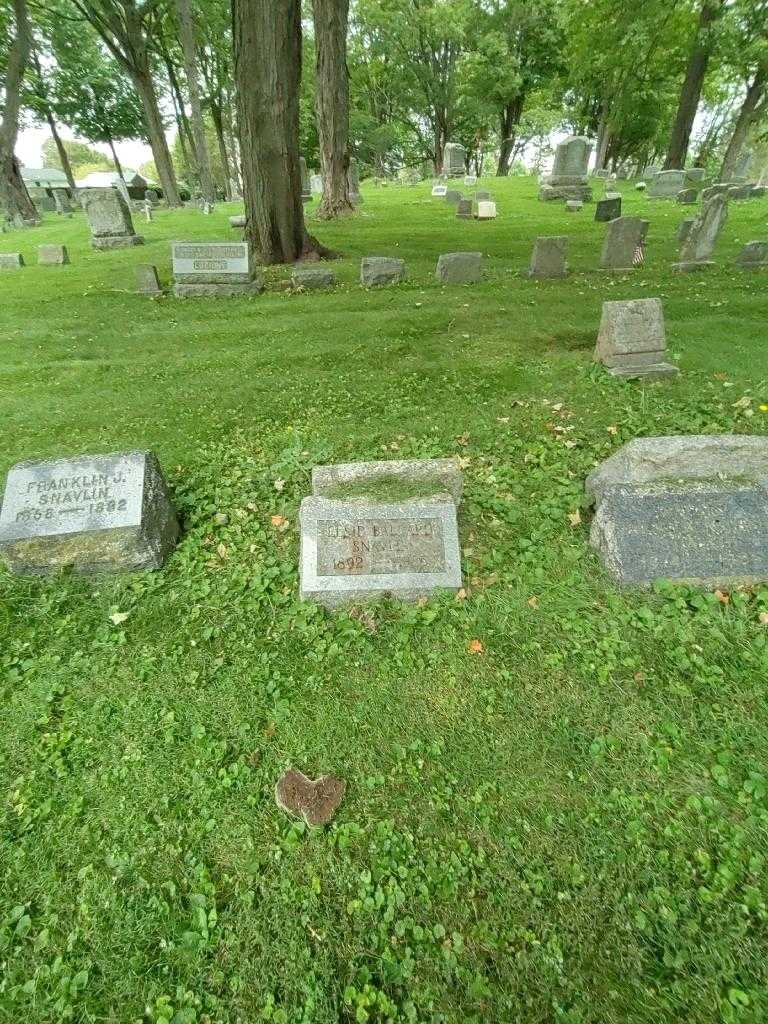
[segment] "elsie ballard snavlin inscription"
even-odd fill
[[[436,589],[458,589],[461,585],[460,558],[455,504],[446,497],[398,503],[377,504],[364,500],[340,501],[310,496],[301,503],[301,597],[315,600],[328,607],[386,593],[412,601],[429,595]]]
[[[177,540],[179,528],[156,457],[147,452],[130,452],[99,456],[84,456],[77,459],[22,463],[10,469],[0,514],[0,550],[13,572],[24,574],[45,574],[70,565],[76,572],[121,571],[159,568]]]

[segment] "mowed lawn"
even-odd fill
[[[310,229],[341,254],[333,293],[297,295],[277,290],[288,269],[269,269],[269,291],[254,299],[153,300],[133,294],[135,263],[154,262],[169,281],[171,240],[233,239],[227,218],[241,206],[134,217],[146,246],[102,253],[91,250],[83,214],[0,236],[0,251],[22,251],[28,267],[0,273],[0,474],[22,459],[151,447],[165,468],[184,527],[183,540],[162,573],[131,576],[19,579],[0,569],[0,1021],[213,1024],[371,1022],[573,1024],[762,1024],[768,1008],[768,588],[720,596],[663,584],[647,594],[617,591],[589,546],[583,482],[592,467],[634,436],[674,433],[763,432],[768,424],[768,273],[741,272],[732,263],[743,243],[768,237],[768,200],[732,204],[713,271],[673,276],[676,227],[693,209],[649,200],[626,185],[624,210],[651,220],[646,267],[614,276],[597,269],[605,225],[536,200],[536,182],[486,179],[500,210],[495,223],[463,222],[424,185],[364,190],[364,206],[350,220]],[[298,600],[298,507],[317,462],[451,455],[461,457],[466,487],[460,518],[466,593],[413,607],[386,601],[332,616]],[[660,296],[679,379],[648,384],[613,381],[590,362],[604,299]],[[274,782],[288,765],[347,779],[347,795],[331,827],[307,830],[275,807]],[[536,235],[569,234],[571,275],[566,281],[532,282],[524,276]],[[482,250],[487,274],[480,285],[443,288],[433,278],[438,254]],[[400,255],[410,268],[408,284],[368,293],[357,283],[362,255]],[[71,266],[37,267],[37,244],[67,243]]]

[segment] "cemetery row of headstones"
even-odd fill
[[[596,506],[589,537],[609,574],[621,585],[648,585],[660,577],[708,587],[746,586],[768,581],[768,438],[733,435],[640,438],[625,445],[589,475],[585,485],[587,502]],[[463,585],[457,512],[463,492],[462,473],[455,459],[431,459],[316,466],[312,475],[312,493],[300,503],[300,597],[331,608],[387,594],[409,600],[423,600],[438,591],[458,591]],[[150,451],[132,451],[49,461],[23,462],[9,470],[0,515],[0,552],[13,574],[42,576],[68,568],[80,573],[106,573],[161,569],[182,535],[160,463]],[[648,335],[632,358],[651,353],[646,344],[657,342]],[[610,319],[614,333],[624,320],[612,312]]]

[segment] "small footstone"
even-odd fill
[[[529,276],[536,279],[544,279],[563,278],[567,276],[567,264],[566,260],[568,236],[550,236],[537,238],[535,243],[530,265]]]
[[[583,201],[579,200],[567,200],[565,204],[566,211],[572,213],[582,210],[584,205]]]
[[[246,223],[246,218],[244,214],[236,215],[229,217],[229,223],[232,228],[244,228]]]
[[[324,267],[302,267],[292,269],[291,282],[293,289],[316,290],[321,290],[333,287],[336,283],[336,276],[333,270]]]
[[[676,235],[677,241],[680,243],[684,242],[688,235],[695,220],[695,218],[686,218],[681,223],[678,228]]]
[[[18,269],[24,267],[24,260],[21,253],[0,253],[0,269]]]
[[[608,222],[621,216],[622,201],[621,196],[616,197],[606,198],[597,201],[595,216],[594,220],[597,222]]]
[[[435,277],[439,282],[451,284],[474,283],[482,279],[482,254],[478,252],[458,252],[440,255],[436,268]]]
[[[401,282],[405,279],[406,269],[404,260],[390,257],[364,257],[361,262],[361,285],[368,287],[377,287]]]
[[[687,188],[678,192],[676,199],[678,204],[685,205],[691,205],[697,203],[698,191],[694,188]]]
[[[17,464],[9,471],[0,516],[0,550],[12,572],[24,575],[44,575],[69,567],[78,573],[117,572],[159,569],[178,540],[179,526],[157,458],[150,452],[136,451],[106,455]]]
[[[66,246],[50,244],[48,245],[42,245],[38,247],[38,265],[64,265],[69,263],[69,258]]]
[[[278,781],[275,788],[275,797],[277,805],[283,810],[304,820],[308,825],[317,827],[328,824],[333,818],[344,796],[346,789],[346,781],[333,776],[322,776],[316,780],[312,780],[296,769],[292,768],[284,773]]]
[[[162,289],[160,285],[156,266],[147,264],[141,264],[136,267],[136,289],[139,294],[154,296],[163,294]]]
[[[759,269],[768,267],[768,242],[762,241],[752,241],[747,243],[736,258],[736,264],[743,269]]]

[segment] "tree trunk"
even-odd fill
[[[31,49],[32,39],[26,0],[13,0],[16,35],[8,50],[5,68],[3,116],[0,125],[0,202],[5,209],[8,217],[18,227],[27,222],[39,223],[39,217],[21,177],[18,161],[15,156],[22,85],[26,66]]]
[[[226,201],[232,201],[232,178],[223,125],[223,118],[220,105],[211,98],[210,103],[211,116],[215,131],[224,180],[223,185]]]
[[[75,190],[76,186],[69,157],[56,125],[55,119],[49,107],[46,111],[46,117],[59,157],[62,167],[67,179],[70,189]]]
[[[125,179],[121,163],[118,157],[112,137],[107,132],[108,136],[107,141],[110,149],[114,165],[121,180],[125,183]]]
[[[510,170],[511,158],[515,150],[516,130],[522,114],[525,96],[519,95],[504,106],[500,113],[500,148],[496,176],[507,176]]]
[[[175,0],[178,13],[190,111],[190,118],[202,197],[206,202],[214,203],[216,198],[207,143],[205,136],[199,86],[198,65],[190,0]]]
[[[299,156],[299,93],[302,45],[300,0],[232,0],[234,57],[246,216],[245,234],[253,257],[267,264],[291,263],[305,256],[328,255],[318,242],[309,236],[304,223]]]
[[[750,127],[757,120],[758,110],[768,85],[768,65],[758,69],[753,80],[748,89],[743,103],[736,121],[733,134],[726,150],[720,172],[719,181],[726,182],[730,180],[734,173]]]
[[[348,144],[349,126],[349,82],[346,58],[349,0],[313,0],[316,53],[316,108],[323,193],[317,212],[320,218],[329,219],[352,212],[353,208],[349,198],[348,173],[350,160]]]
[[[702,0],[702,4],[697,31],[682,87],[676,117],[671,132],[664,169],[680,169],[684,167],[689,145],[691,132],[698,107],[702,88],[713,46],[712,27],[722,13],[724,0]]]
[[[225,144],[229,158],[229,162],[234,194],[241,197],[243,190],[241,172],[241,158],[237,133],[235,129],[231,99],[226,97],[222,110],[224,128]]]
[[[143,107],[149,142],[166,203],[173,208],[181,205],[177,184],[153,81],[150,73],[133,70],[131,76]]]

